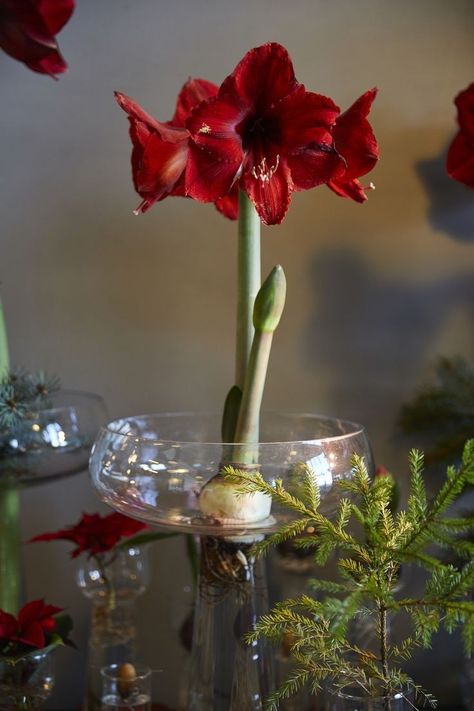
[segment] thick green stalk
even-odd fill
[[[20,542],[19,519],[19,494],[17,490],[7,485],[0,485],[0,608],[12,614],[16,614],[18,608],[20,591]]]
[[[2,483],[0,479],[0,608],[14,614],[17,612],[20,590],[20,542],[19,519],[19,492],[7,483]],[[0,300],[0,378],[9,370],[9,350],[3,308]]]
[[[252,319],[254,302],[260,287],[261,277],[260,236],[260,221],[253,204],[242,190],[239,190],[238,247],[238,285],[235,376],[235,383],[239,388],[243,389],[246,371],[251,349],[254,331]]]

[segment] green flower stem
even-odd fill
[[[260,287],[261,278],[260,237],[260,221],[253,204],[243,190],[239,190],[238,227],[238,285],[235,377],[235,384],[242,389],[244,385],[246,371],[251,349],[254,331],[252,319],[254,302]]]
[[[20,545],[19,514],[20,504],[18,491],[11,486],[0,482],[0,608],[15,615],[19,606],[20,583]],[[9,370],[9,349],[3,308],[0,300],[0,377]]]
[[[20,589],[20,561],[19,500],[19,492],[10,486],[4,484],[0,489],[0,608],[12,614],[16,614],[18,610]]]

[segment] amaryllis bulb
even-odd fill
[[[257,523],[266,519],[270,516],[271,506],[271,497],[262,493],[237,493],[237,486],[226,480],[219,474],[205,484],[199,495],[198,501],[201,512],[206,516],[212,518],[222,525],[233,525]]]

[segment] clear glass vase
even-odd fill
[[[348,687],[343,690],[339,690],[332,688],[327,689],[325,695],[325,711],[414,711],[415,707],[413,700],[413,695],[411,691],[404,690],[383,696],[372,696],[363,694],[360,687],[352,688]]]
[[[106,554],[85,559],[77,570],[76,580],[79,587],[85,596],[92,601],[91,624],[89,638],[87,673],[87,707],[89,711],[101,708],[101,668],[114,664],[135,663],[137,655],[136,644],[136,600],[146,589],[149,579],[149,570],[145,549],[137,547],[116,548]]]
[[[53,656],[51,652],[31,653],[13,664],[4,660],[0,661],[0,709],[4,711],[40,709],[51,694],[54,684],[54,675]]]
[[[202,496],[220,475],[223,463],[246,462],[246,467],[258,471],[269,483],[281,478],[287,490],[297,493],[308,473],[319,483],[323,510],[327,514],[337,506],[339,496],[334,483],[352,475],[351,457],[355,453],[364,456],[370,470],[372,463],[370,448],[364,429],[359,425],[335,419],[310,415],[262,414],[260,426],[260,442],[251,444],[220,442],[220,414],[180,413],[131,417],[113,422],[102,429],[91,456],[90,466],[93,482],[104,501],[125,514],[162,527],[169,531],[180,531],[200,536],[201,562],[195,613],[189,694],[187,708],[191,711],[244,711],[263,708],[264,698],[275,688],[270,658],[261,645],[249,646],[241,638],[268,608],[266,578],[263,563],[254,561],[251,552],[252,543],[294,518],[290,510],[269,501],[265,514],[257,519],[215,516],[203,511]]]

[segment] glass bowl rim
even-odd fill
[[[149,446],[162,444],[191,446],[196,445],[217,447],[228,446],[249,446],[268,447],[280,445],[288,446],[299,443],[315,443],[330,442],[352,438],[362,435],[367,437],[366,428],[361,424],[341,418],[314,413],[300,412],[283,412],[272,410],[261,412],[262,415],[278,415],[290,418],[305,418],[309,420],[323,420],[327,422],[337,422],[348,427],[351,431],[341,434],[306,439],[265,441],[254,443],[190,440],[170,439],[151,437],[118,431],[114,426],[119,422],[136,419],[161,418],[165,419],[191,417],[221,417],[222,413],[215,411],[168,411],[133,415],[115,419],[100,428],[100,434],[97,439],[103,434],[111,434],[130,439],[132,441],[145,443]]]
[[[376,696],[367,694],[363,694],[362,689],[360,694],[353,694],[347,693],[342,689],[339,690],[329,685],[326,690],[331,696],[339,697],[342,699],[357,701],[361,701],[369,700],[372,702],[377,702],[381,703],[387,700],[398,700],[408,697],[405,693],[406,689],[402,689],[387,695],[378,695]]]

